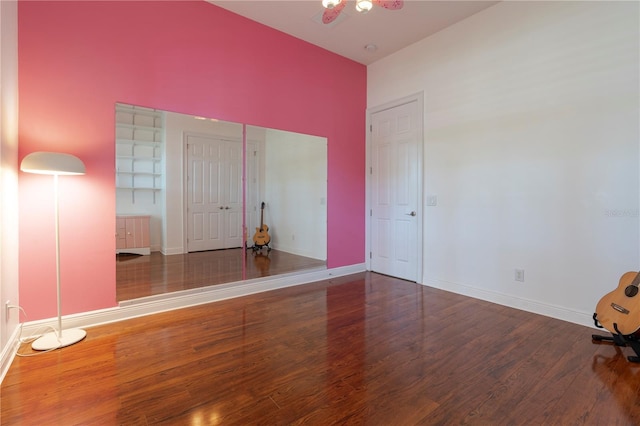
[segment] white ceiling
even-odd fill
[[[362,14],[355,11],[355,0],[349,0],[338,19],[332,24],[326,25],[321,23],[321,16],[324,9],[320,0],[290,0],[286,1],[264,0],[206,0],[211,3],[238,14],[363,64],[367,65],[468,17],[496,3],[496,1],[473,0],[469,1],[449,0],[439,1],[405,0],[402,10],[387,10],[375,5],[369,13]],[[364,49],[367,44],[374,44],[378,48],[373,52]]]

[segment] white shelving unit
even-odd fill
[[[136,191],[151,191],[153,195],[153,202],[155,203],[157,192],[162,190],[162,156],[165,132],[164,125],[164,113],[153,109],[120,104],[116,105],[116,189],[131,191],[132,203],[136,203]]]

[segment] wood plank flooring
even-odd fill
[[[264,249],[260,251],[246,250],[246,263],[243,271],[243,248],[196,252],[166,256],[157,251],[145,256],[133,255],[116,255],[116,293],[117,301],[121,301],[232,282],[326,267],[327,262],[276,250],[268,251]]]
[[[630,349],[591,342],[592,329],[371,273],[364,273],[90,328],[85,342],[30,358],[16,358],[0,388],[2,425],[451,425],[635,425],[640,424],[640,365],[627,362]]]

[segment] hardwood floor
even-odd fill
[[[2,425],[287,425],[432,425],[441,424],[502,425],[640,425],[640,365],[627,362],[630,349],[591,342],[592,329],[371,273],[364,273],[90,328],[85,342],[30,358],[16,358],[0,388]]]
[[[116,255],[116,296],[118,301],[128,300],[155,295],[262,277],[326,267],[326,261],[300,256],[277,250],[246,251],[246,266],[243,272],[242,257],[243,249],[234,249],[196,252],[166,256],[157,251],[145,256],[131,255]]]

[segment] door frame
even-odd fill
[[[189,167],[188,160],[189,156],[187,140],[189,136],[218,139],[224,141],[242,143],[242,193],[242,206],[244,219],[242,224],[243,228],[247,227],[247,234],[245,244],[251,241],[251,231],[248,210],[251,206],[245,198],[250,186],[257,195],[258,199],[262,199],[262,171],[264,167],[264,159],[263,155],[264,143],[256,140],[245,138],[247,137],[237,138],[217,135],[213,133],[206,133],[191,131],[182,132],[182,242],[182,253],[189,253],[189,243],[187,242],[188,230],[188,224],[189,190],[189,183],[188,179]],[[258,159],[256,166],[256,182],[248,182],[246,179],[247,157],[246,148],[250,143],[254,144]]]
[[[418,154],[418,175],[417,190],[418,194],[417,207],[418,205],[417,224],[418,233],[417,240],[417,283],[422,283],[423,279],[423,258],[424,234],[423,227],[425,211],[424,206],[424,160],[424,92],[422,91],[405,97],[390,101],[378,106],[367,108],[366,117],[366,161],[365,180],[366,184],[365,205],[365,265],[367,270],[371,271],[371,256],[372,224],[371,222],[373,182],[371,177],[372,173],[372,116],[376,113],[380,112],[413,102],[416,102],[420,119],[418,124],[420,129],[418,133],[420,135],[417,148]]]
[[[182,135],[182,222],[183,254],[189,253],[188,238],[189,233],[188,226],[188,209],[189,205],[188,198],[189,185],[188,176],[189,171],[188,158],[188,140],[189,136],[216,139],[222,141],[242,144],[244,152],[244,144],[243,139],[217,135],[212,133],[205,133],[194,131],[185,131]],[[241,179],[244,193],[244,168],[246,167],[244,159],[244,155],[241,156],[242,168]],[[244,203],[240,211],[245,208]],[[245,198],[241,193],[241,199]],[[243,213],[241,217],[245,214]]]

